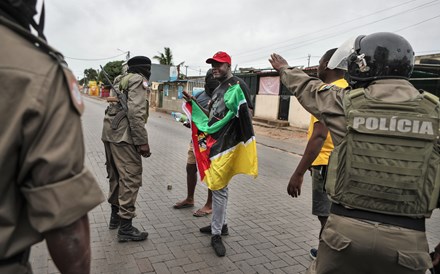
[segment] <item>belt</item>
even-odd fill
[[[343,206],[339,204],[332,203],[331,207],[330,212],[337,215],[353,218],[367,220],[400,227],[424,232],[426,231],[425,222],[425,218],[414,219],[414,218],[403,216],[388,215],[379,213],[372,212],[356,209],[348,209]]]
[[[28,248],[28,249],[13,256],[5,259],[0,259],[0,266],[9,265],[16,263],[18,263],[24,265],[28,262],[29,257],[30,253],[30,248]]]

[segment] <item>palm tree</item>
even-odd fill
[[[164,47],[164,53],[157,52],[161,55],[156,55],[152,58],[158,60],[160,64],[166,65],[170,65],[173,66],[173,56],[171,51],[169,47]]]

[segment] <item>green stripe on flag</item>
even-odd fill
[[[192,104],[192,120],[199,130],[208,134],[212,134],[218,131],[222,128],[235,116],[237,116],[239,109],[240,105],[246,102],[246,100],[242,90],[239,84],[234,85],[229,87],[224,96],[225,105],[228,109],[228,111],[224,118],[218,121],[210,126],[208,126],[209,118],[200,108],[195,102],[191,102]]]

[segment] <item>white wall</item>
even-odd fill
[[[256,95],[255,108],[254,116],[266,119],[277,120],[278,116],[279,104],[279,96],[269,95]]]
[[[292,96],[291,95],[290,100],[289,113],[288,120],[291,126],[307,129],[309,127],[310,119],[310,114],[301,106],[296,97]]]

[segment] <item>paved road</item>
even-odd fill
[[[241,175],[234,177],[230,185],[230,197],[228,207],[228,222],[230,235],[223,237],[227,250],[226,256],[220,259],[215,255],[210,245],[210,237],[199,233],[198,228],[209,224],[210,217],[197,218],[192,216],[192,211],[203,205],[206,198],[207,188],[199,183],[196,190],[196,208],[176,210],[171,206],[186,195],[185,171],[186,153],[189,141],[189,130],[172,120],[171,116],[167,114],[152,112],[147,125],[152,153],[150,159],[143,159],[144,168],[143,179],[144,184],[139,193],[137,209],[138,216],[133,223],[149,232],[148,240],[143,242],[117,243],[115,231],[110,231],[107,227],[110,210],[107,203],[101,204],[89,214],[92,242],[92,273],[304,273],[310,262],[308,251],[318,243],[319,222],[311,214],[311,186],[310,177],[306,176],[302,194],[299,199],[292,199],[286,193],[286,185],[293,169],[297,164],[304,147],[304,141],[294,139],[283,141],[257,135],[259,163],[259,176],[255,180],[247,176]],[[103,190],[107,192],[104,151],[100,139],[105,102],[85,98],[87,108],[83,116],[84,131],[86,146],[86,164],[98,180]],[[58,273],[46,250],[45,244],[41,243],[33,247],[31,260],[35,273]],[[438,209],[428,224],[428,237],[431,247],[440,242],[440,215]],[[172,185],[172,190],[167,190],[167,185]]]

